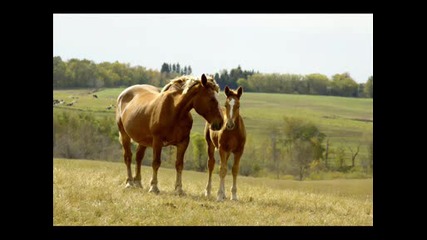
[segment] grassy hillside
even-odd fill
[[[350,165],[350,159],[348,147],[355,149],[358,144],[362,144],[357,158],[356,163],[367,157],[367,149],[366,144],[372,136],[373,120],[373,99],[368,99],[320,96],[298,95],[283,94],[249,93],[245,92],[241,99],[241,108],[240,112],[244,119],[247,130],[248,138],[247,146],[264,157],[267,153],[262,152],[267,148],[266,144],[268,141],[269,129],[274,126],[283,126],[283,116],[299,117],[310,121],[319,126],[320,131],[324,132],[330,140],[330,144],[331,150],[343,144],[347,152],[346,163]],[[116,88],[114,89],[106,89],[93,93],[89,89],[79,90],[58,90],[53,92],[54,99],[63,99],[66,103],[75,101],[73,106],[58,105],[53,108],[55,112],[76,110],[77,111],[93,112],[100,116],[114,116],[115,108],[107,109],[108,106],[114,105],[117,97],[124,88]],[[205,122],[203,118],[192,111],[194,121],[192,133],[196,132],[203,133],[204,126]],[[220,103],[223,104],[225,100],[224,92],[220,92]],[[92,94],[96,94],[99,98],[94,98]]]
[[[151,168],[142,167],[142,181],[144,189],[124,189],[125,167],[124,163],[114,163],[102,161],[97,161],[54,159],[54,177],[53,181],[54,197],[54,226],[71,225],[179,225],[183,226],[194,225],[280,225],[291,226],[324,225],[373,226],[372,179],[309,181],[300,182],[291,180],[276,180],[264,178],[238,177],[238,194],[240,198],[238,202],[227,200],[223,202],[216,202],[214,197],[208,199],[202,196],[207,177],[206,173],[183,171],[183,187],[188,195],[180,197],[173,194],[173,187],[175,179],[175,169],[159,168],[159,187],[162,192],[158,195],[148,193],[149,181],[151,174]],[[216,173],[213,177],[213,185],[212,192],[216,194],[219,184],[219,178]],[[226,181],[227,197],[229,197],[232,177],[228,174]]]
[[[283,124],[283,115],[300,117],[311,120],[322,127],[324,131],[333,137],[345,136],[350,138],[359,136],[372,131],[373,113],[373,99],[350,98],[326,96],[295,95],[285,94],[257,93],[244,93],[241,99],[241,115],[244,116],[246,127],[256,133],[262,133],[264,128],[272,124]],[[66,102],[77,101],[74,105],[69,107],[62,105],[55,108],[80,110],[101,113],[110,113],[114,115],[114,109],[107,110],[107,107],[116,103],[116,98],[124,88],[116,88],[114,89],[106,89],[98,92],[92,93],[88,90],[57,90],[53,92],[54,99],[62,99]],[[197,131],[202,131],[204,124],[204,119],[192,111],[195,120],[193,129]],[[223,91],[220,95],[220,102],[224,104],[225,98]],[[94,98],[92,94],[96,94],[99,98]]]

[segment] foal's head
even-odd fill
[[[239,115],[240,102],[240,98],[243,92],[242,86],[238,88],[237,91],[232,90],[231,91],[227,85],[224,90],[225,94],[227,98],[225,103],[226,113],[226,127],[229,131],[230,130],[234,129],[236,120]]]

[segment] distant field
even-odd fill
[[[264,142],[268,135],[268,128],[272,126],[283,126],[283,116],[289,116],[298,117],[309,120],[319,126],[320,130],[328,136],[332,147],[337,146],[344,143],[349,146],[355,146],[361,142],[363,146],[372,134],[373,124],[373,100],[369,99],[302,95],[257,93],[248,93],[244,92],[241,101],[241,107],[240,112],[244,119],[247,130],[248,136],[254,143],[259,142]],[[90,111],[100,115],[109,115],[114,116],[114,108],[107,110],[107,107],[115,103],[116,98],[124,88],[117,88],[113,89],[105,89],[91,94],[89,89],[79,90],[57,90],[53,92],[54,99],[62,99],[66,102],[77,101],[71,108],[62,105],[54,107],[55,111],[70,110]],[[204,125],[204,119],[192,111],[194,122],[192,132],[196,132],[203,133]],[[366,147],[362,147],[358,159],[366,156],[367,152]],[[220,92],[220,103],[223,104],[225,100],[224,92]],[[96,94],[99,98],[94,98],[92,94]]]
[[[201,173],[190,171],[183,171],[183,187],[188,195],[180,197],[173,194],[173,187],[175,179],[175,169],[159,168],[159,187],[162,193],[155,195],[147,192],[151,175],[151,168],[142,166],[142,181],[144,189],[124,189],[125,167],[124,163],[116,163],[101,161],[54,159],[54,177],[53,181],[54,197],[54,207],[53,222],[55,226],[82,225],[86,226],[99,225],[136,225],[140,226],[153,225],[207,226],[252,225],[258,226],[263,225],[304,226],[318,225],[337,226],[373,226],[373,200],[372,179],[334,180],[312,181],[276,180],[265,178],[238,177],[238,194],[240,198],[238,202],[227,200],[223,202],[216,202],[214,197],[208,199],[202,196],[207,177],[206,173]],[[219,178],[216,173],[213,177],[213,194],[218,190]],[[231,196],[229,190],[231,186],[232,177],[228,174],[226,181],[227,197]]]

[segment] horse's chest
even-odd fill
[[[233,151],[234,151],[240,146],[239,139],[235,136],[227,134],[223,135],[221,135],[219,140],[220,146],[220,148],[228,152]]]
[[[165,130],[162,135],[162,141],[164,146],[171,145],[175,145],[187,139],[190,133],[191,129],[191,124],[187,123],[185,124],[178,124],[170,128]]]

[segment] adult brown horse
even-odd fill
[[[203,73],[201,80],[191,76],[183,76],[172,80],[160,92],[156,87],[149,85],[134,85],[124,90],[119,96],[117,100],[116,121],[120,134],[120,141],[122,145],[124,159],[127,169],[126,187],[136,186],[141,188],[141,162],[147,147],[153,147],[153,157],[152,166],[153,170],[149,192],[159,193],[157,175],[158,170],[161,164],[161,151],[163,146],[173,145],[177,147],[176,164],[176,178],[175,191],[179,194],[183,194],[181,177],[183,168],[183,160],[185,152],[189,143],[189,137],[193,121],[190,112],[193,108],[209,123],[209,127],[213,130],[217,130],[221,128],[223,124],[222,113],[216,96],[219,91],[219,87],[212,77],[207,78]],[[136,155],[136,175],[132,179],[131,162],[132,157],[131,146],[131,139],[138,144]]]
[[[205,192],[205,195],[209,197],[211,192],[211,182],[212,172],[215,164],[214,153],[214,148],[219,149],[220,158],[220,185],[217,196],[217,201],[222,201],[226,198],[224,182],[227,171],[227,160],[232,152],[234,156],[234,161],[232,169],[233,181],[233,185],[231,189],[232,196],[231,197],[232,200],[237,200],[237,188],[236,183],[240,159],[243,153],[246,139],[246,132],[243,120],[239,113],[240,103],[240,98],[243,92],[242,86],[238,88],[237,91],[232,90],[231,91],[227,85],[224,90],[226,97],[225,109],[223,109],[225,118],[224,121],[226,123],[219,131],[209,128],[209,124],[206,122],[205,131],[205,137],[208,147],[208,181]]]

